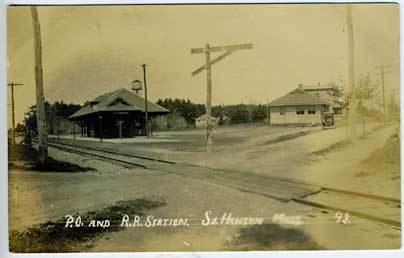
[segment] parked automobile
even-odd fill
[[[332,129],[336,128],[335,123],[334,113],[332,112],[324,112],[322,115],[322,119],[321,124],[322,122],[322,128],[325,129]]]

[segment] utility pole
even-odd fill
[[[267,125],[270,125],[269,114],[269,105],[267,102],[266,109],[266,113],[267,121]]]
[[[210,58],[210,45],[206,43],[206,53],[205,51],[206,57],[206,61],[207,67],[206,65],[207,81],[207,89],[206,110],[206,128],[207,126],[206,139],[207,141],[206,146],[207,152],[211,152],[212,144],[212,132],[213,128],[212,127],[211,116],[211,112],[212,92],[212,84]]]
[[[386,121],[386,109],[385,92],[385,85],[384,78],[385,74],[390,73],[391,73],[391,71],[386,69],[388,69],[392,67],[389,65],[379,65],[381,66],[376,66],[376,69],[380,69],[381,82],[382,88],[382,95],[383,113],[383,119],[385,125]]]
[[[145,109],[146,131],[146,135],[148,139],[149,137],[149,128],[148,111],[148,99],[147,90],[146,73],[146,64],[144,64],[142,65],[143,69],[144,82],[145,98]]]
[[[347,26],[348,54],[348,78],[347,83],[351,93],[351,97],[349,99],[348,125],[348,138],[353,139],[356,137],[356,124],[357,120],[356,111],[356,100],[354,95],[355,87],[354,64],[354,34],[353,29],[352,16],[351,5],[347,3],[346,7],[347,19]]]
[[[43,85],[43,81],[42,58],[42,52],[41,35],[40,26],[37,9],[34,5],[31,8],[32,20],[34,36],[35,70],[36,92],[36,99],[37,125],[38,131],[39,153],[39,159],[42,164],[44,164],[48,156],[47,142],[46,121]]]
[[[12,83],[8,83],[8,85],[11,89],[11,96],[12,114],[12,129],[13,145],[16,145],[15,127],[15,107],[14,90],[14,86],[21,86],[25,84],[10,82]]]
[[[397,112],[398,111],[397,108],[397,103],[395,99],[396,97],[396,88],[393,88],[392,91],[391,96],[391,100],[392,112],[393,114]],[[399,94],[398,96],[400,96]]]
[[[395,91],[396,91],[394,87],[393,89],[391,89],[389,104],[390,108],[389,109],[390,113],[389,114],[390,118],[393,118],[394,113],[395,115],[396,109],[395,98],[396,94],[395,96]]]
[[[267,98],[266,103],[267,103],[266,106],[266,114],[267,124],[269,127],[270,123],[269,110],[269,102]]]
[[[232,45],[226,46],[220,46],[212,47],[208,44],[206,44],[205,48],[195,48],[191,49],[191,54],[205,54],[206,64],[197,69],[191,73],[193,77],[206,69],[207,73],[207,87],[206,110],[207,129],[206,136],[206,151],[211,153],[212,149],[212,128],[211,113],[212,93],[212,89],[211,66],[221,60],[230,55],[237,50],[248,49],[252,49],[253,45],[251,44]],[[225,53],[219,56],[212,60],[210,54],[212,52],[219,52],[221,51],[226,51]]]

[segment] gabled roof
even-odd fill
[[[311,93],[299,88],[298,88],[294,90],[285,95],[274,100],[267,105],[270,106],[289,106],[310,105],[330,105],[330,102],[328,100],[324,99],[319,95]]]
[[[196,120],[207,120],[207,115],[205,114],[202,115],[196,118]],[[212,120],[218,119],[216,117],[212,116],[211,117]]]
[[[107,93],[101,95],[97,97],[91,101],[89,102],[98,103],[104,100],[109,96],[110,96],[111,92]]]
[[[145,112],[145,102],[144,98],[133,93],[123,88],[122,88],[115,91],[101,95],[97,97],[84,106],[79,110],[69,117],[69,119],[75,119],[82,116],[91,114],[93,113],[109,111],[138,111]],[[170,111],[161,106],[154,103],[148,101],[148,113],[169,113]]]

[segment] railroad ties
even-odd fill
[[[68,152],[78,153],[81,155],[88,155],[98,159],[114,163],[127,167],[130,166],[176,174],[185,177],[194,179],[224,187],[230,187],[245,192],[257,194],[285,202],[292,201],[318,208],[323,209],[345,212],[373,221],[390,225],[399,229],[401,224],[400,219],[401,200],[368,194],[347,191],[304,182],[287,178],[273,177],[265,176],[239,171],[218,169],[194,165],[192,164],[180,163],[148,157],[86,146],[79,146],[66,143],[57,143],[53,142],[48,145]]]
[[[83,155],[89,155],[102,160],[108,160],[112,162],[126,167],[131,165],[135,167],[139,167],[152,170],[158,170],[183,176],[222,186],[234,188],[241,191],[255,193],[282,201],[289,201],[294,198],[303,197],[320,191],[321,187],[269,177],[249,173],[227,170],[216,169],[189,164],[181,163],[177,163],[169,161],[136,155],[120,153],[114,151],[104,150],[97,148],[55,143],[48,143],[52,147],[65,151],[76,153]]]

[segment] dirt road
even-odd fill
[[[266,250],[289,249],[365,249],[399,248],[400,243],[400,231],[384,225],[353,217],[350,224],[336,223],[335,213],[291,202],[282,202],[261,196],[210,183],[184,177],[162,171],[157,171],[134,168],[126,168],[75,154],[67,153],[51,148],[50,153],[54,158],[97,169],[97,172],[75,173],[42,173],[22,171],[11,171],[9,185],[10,207],[10,229],[22,230],[31,225],[41,223],[78,212],[96,210],[115,203],[120,200],[127,200],[143,198],[166,202],[166,206],[150,211],[146,214],[164,218],[185,217],[194,222],[192,226],[185,228],[158,227],[145,229],[131,228],[107,234],[95,239],[91,251],[196,251],[219,250]],[[299,171],[309,178],[327,180],[327,176],[320,178],[317,173],[326,162],[339,163],[343,153],[356,153],[359,149],[370,153],[385,141],[394,128],[389,127],[379,131],[375,134],[346,147],[342,153],[336,152],[329,153],[315,162],[310,161]],[[201,227],[200,222],[204,217],[205,212],[209,210],[218,215],[231,212],[234,216],[263,217],[266,225],[260,227],[242,226],[219,226]],[[291,150],[296,149],[296,154],[278,151],[278,157],[285,163],[290,163],[290,158],[304,151],[306,155],[318,149],[316,144],[308,145],[311,137],[326,137],[327,131],[321,131],[288,141],[284,141],[282,146],[286,146]],[[278,159],[271,157],[278,143],[256,146],[265,150],[262,163],[253,161],[254,166],[263,165],[272,168],[262,172],[268,173],[275,170],[271,162]],[[283,214],[287,216],[301,216],[304,225],[280,225],[272,220],[275,214]],[[342,182],[348,181],[353,175],[343,171]],[[275,167],[281,171],[287,171],[287,164],[282,167],[279,160]],[[251,150],[245,150],[244,156],[251,159]],[[363,157],[359,156],[352,159],[352,165]],[[305,148],[296,148],[299,143],[306,143]],[[239,166],[237,153],[233,161]],[[245,168],[249,167],[253,169],[252,165],[243,163]],[[334,182],[338,174],[329,174],[334,176]],[[293,171],[288,175],[293,177]]]

